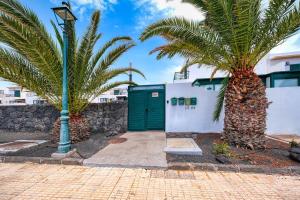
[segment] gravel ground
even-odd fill
[[[262,165],[272,167],[300,166],[300,163],[294,161],[289,158],[289,145],[275,140],[267,139],[267,149],[263,150],[258,150],[254,151],[246,149],[238,148],[231,145],[231,152],[232,156],[229,160],[234,164],[239,164]],[[208,133],[206,134],[194,134],[186,135],[186,137],[192,137],[198,145],[203,151],[203,156],[183,156],[179,155],[167,154],[167,159],[168,163],[177,162],[205,163],[212,163],[216,164],[219,163],[213,153],[213,144],[221,142],[220,134],[214,133]],[[177,135],[167,134],[167,137],[178,137]]]
[[[100,133],[91,135],[89,139],[85,141],[72,145],[72,149],[76,148],[81,157],[88,158],[100,150],[104,148],[108,145],[109,141],[110,140],[118,137],[122,134],[112,137],[108,137],[104,134]],[[0,143],[11,142],[17,140],[46,140],[50,141],[50,133],[44,133],[38,132],[34,133],[20,132],[0,132]],[[16,156],[37,157],[51,157],[51,154],[57,151],[57,144],[46,143],[35,148],[20,152],[11,154],[8,156]]]
[[[89,137],[91,138],[87,140],[73,145],[73,148],[76,148],[78,153],[82,156],[81,157],[85,158],[85,159],[90,157],[94,154],[98,152],[100,150],[104,148],[108,145],[110,140],[114,139],[123,134],[120,134],[112,137],[108,137],[104,135],[106,134],[96,134]]]

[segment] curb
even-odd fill
[[[300,175],[300,167],[298,166],[293,166],[282,168],[272,168],[263,166],[247,165],[229,165],[221,164],[201,163],[172,163],[168,164],[168,169],[179,170],[193,170],[214,171],[238,172],[236,173],[242,172],[257,173],[272,174],[279,174]]]
[[[66,158],[62,159],[42,157],[35,157],[13,156],[0,156],[0,163],[27,163],[25,162],[40,164],[47,164],[66,165],[70,165],[94,167],[111,167],[134,168],[158,169],[183,170],[208,171],[216,172],[217,171],[234,172],[238,173],[242,172],[247,173],[254,173],[273,174],[296,175],[300,175],[300,166],[293,166],[282,168],[272,168],[263,166],[247,165],[228,165],[222,164],[200,163],[170,163],[167,168],[151,166],[147,167],[143,166],[133,166],[111,165],[85,164],[84,163],[84,159],[74,158]]]
[[[27,162],[41,164],[53,164],[72,165],[83,165],[83,159],[73,158],[66,158],[62,159],[43,157],[34,157],[16,156],[0,156],[0,163],[25,163]]]
[[[138,169],[155,170],[166,170],[168,169],[167,165],[166,167],[162,166],[151,166],[135,165],[130,165],[114,164],[99,164],[87,163],[83,163],[83,166],[90,167],[97,167],[114,168],[125,168]]]

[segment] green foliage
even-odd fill
[[[223,109],[224,102],[226,89],[230,79],[231,78],[227,77],[222,81],[222,86],[217,97],[217,101],[213,115],[213,120],[215,121],[219,121],[221,113]]]
[[[291,148],[295,148],[300,147],[300,144],[298,143],[293,139],[291,142],[289,142]]]
[[[62,78],[62,59],[63,39],[59,29],[54,22],[51,22],[56,38],[52,39],[45,27],[34,12],[23,6],[18,0],[0,0],[0,41],[2,44],[0,47],[0,77],[16,83],[21,86],[34,92],[38,95],[46,99],[59,109],[61,108]],[[98,32],[100,19],[100,11],[95,11],[91,17],[91,21],[85,33],[81,39],[77,39],[75,27],[73,23],[68,24],[69,47],[68,54],[69,60],[68,64],[69,72],[69,109],[72,114],[76,114],[81,112],[85,109],[89,102],[101,94],[115,87],[125,84],[135,84],[128,81],[123,81],[111,82],[112,79],[122,74],[127,74],[129,70],[144,75],[138,70],[127,67],[121,68],[112,68],[112,65],[126,52],[135,45],[133,41],[130,37],[125,36],[113,38],[98,49],[94,49],[101,36]]]
[[[228,143],[223,142],[221,143],[213,144],[213,153],[216,155],[223,155],[227,157],[230,157],[231,156],[230,149],[230,145],[229,147]]]
[[[194,64],[200,65],[205,64],[210,67],[214,67],[214,72],[212,76],[218,71],[225,72],[230,75],[237,70],[246,69],[254,70],[257,63],[272,49],[297,32],[300,26],[300,2],[293,0],[270,0],[269,5],[265,10],[262,6],[265,0],[182,0],[193,5],[204,13],[206,17],[204,21],[188,20],[183,18],[175,17],[161,20],[147,27],[139,38],[143,41],[155,36],[159,36],[167,40],[165,45],[155,48],[151,53],[157,52],[157,58],[159,59],[166,56],[170,58],[176,55],[184,57],[188,62],[184,68],[186,68]],[[221,111],[222,101],[226,87],[225,83],[220,93],[214,117],[217,120]]]

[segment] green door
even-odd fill
[[[128,112],[128,129],[131,130],[145,130],[145,114],[146,102],[144,98],[145,96],[143,91],[135,91],[129,93]]]
[[[165,89],[164,85],[153,85],[151,86],[143,86],[129,87],[128,100],[128,130],[133,131],[156,130],[164,130],[165,122]]]
[[[164,117],[165,119],[164,112],[164,92],[162,91],[151,91],[153,92],[148,92],[147,97],[148,95],[148,104],[146,116],[147,116],[146,123],[148,131],[149,130],[163,130],[164,128]]]

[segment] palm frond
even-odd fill
[[[230,79],[231,78],[227,77],[222,81],[222,86],[217,97],[217,101],[215,107],[213,115],[213,120],[215,121],[219,121],[223,108],[225,96],[225,93]]]
[[[0,49],[0,77],[16,83],[21,86],[34,92],[41,97],[46,99],[59,109],[61,108],[62,78],[62,52],[64,48],[64,43],[62,35],[53,21],[50,21],[55,33],[56,39],[52,39],[45,27],[34,12],[24,6],[18,0],[0,0],[0,42],[5,45]],[[124,84],[134,84],[129,81],[110,83],[117,76],[128,72],[129,68],[112,68],[112,65],[127,51],[135,45],[131,38],[126,36],[118,37],[112,39],[106,43],[94,54],[94,50],[97,43],[101,36],[98,32],[100,20],[100,11],[95,11],[92,16],[86,32],[80,41],[76,36],[76,31],[74,23],[68,21],[68,48],[69,96],[69,109],[72,114],[82,112],[92,98],[114,87]],[[138,69],[129,69],[135,72],[144,76]]]

